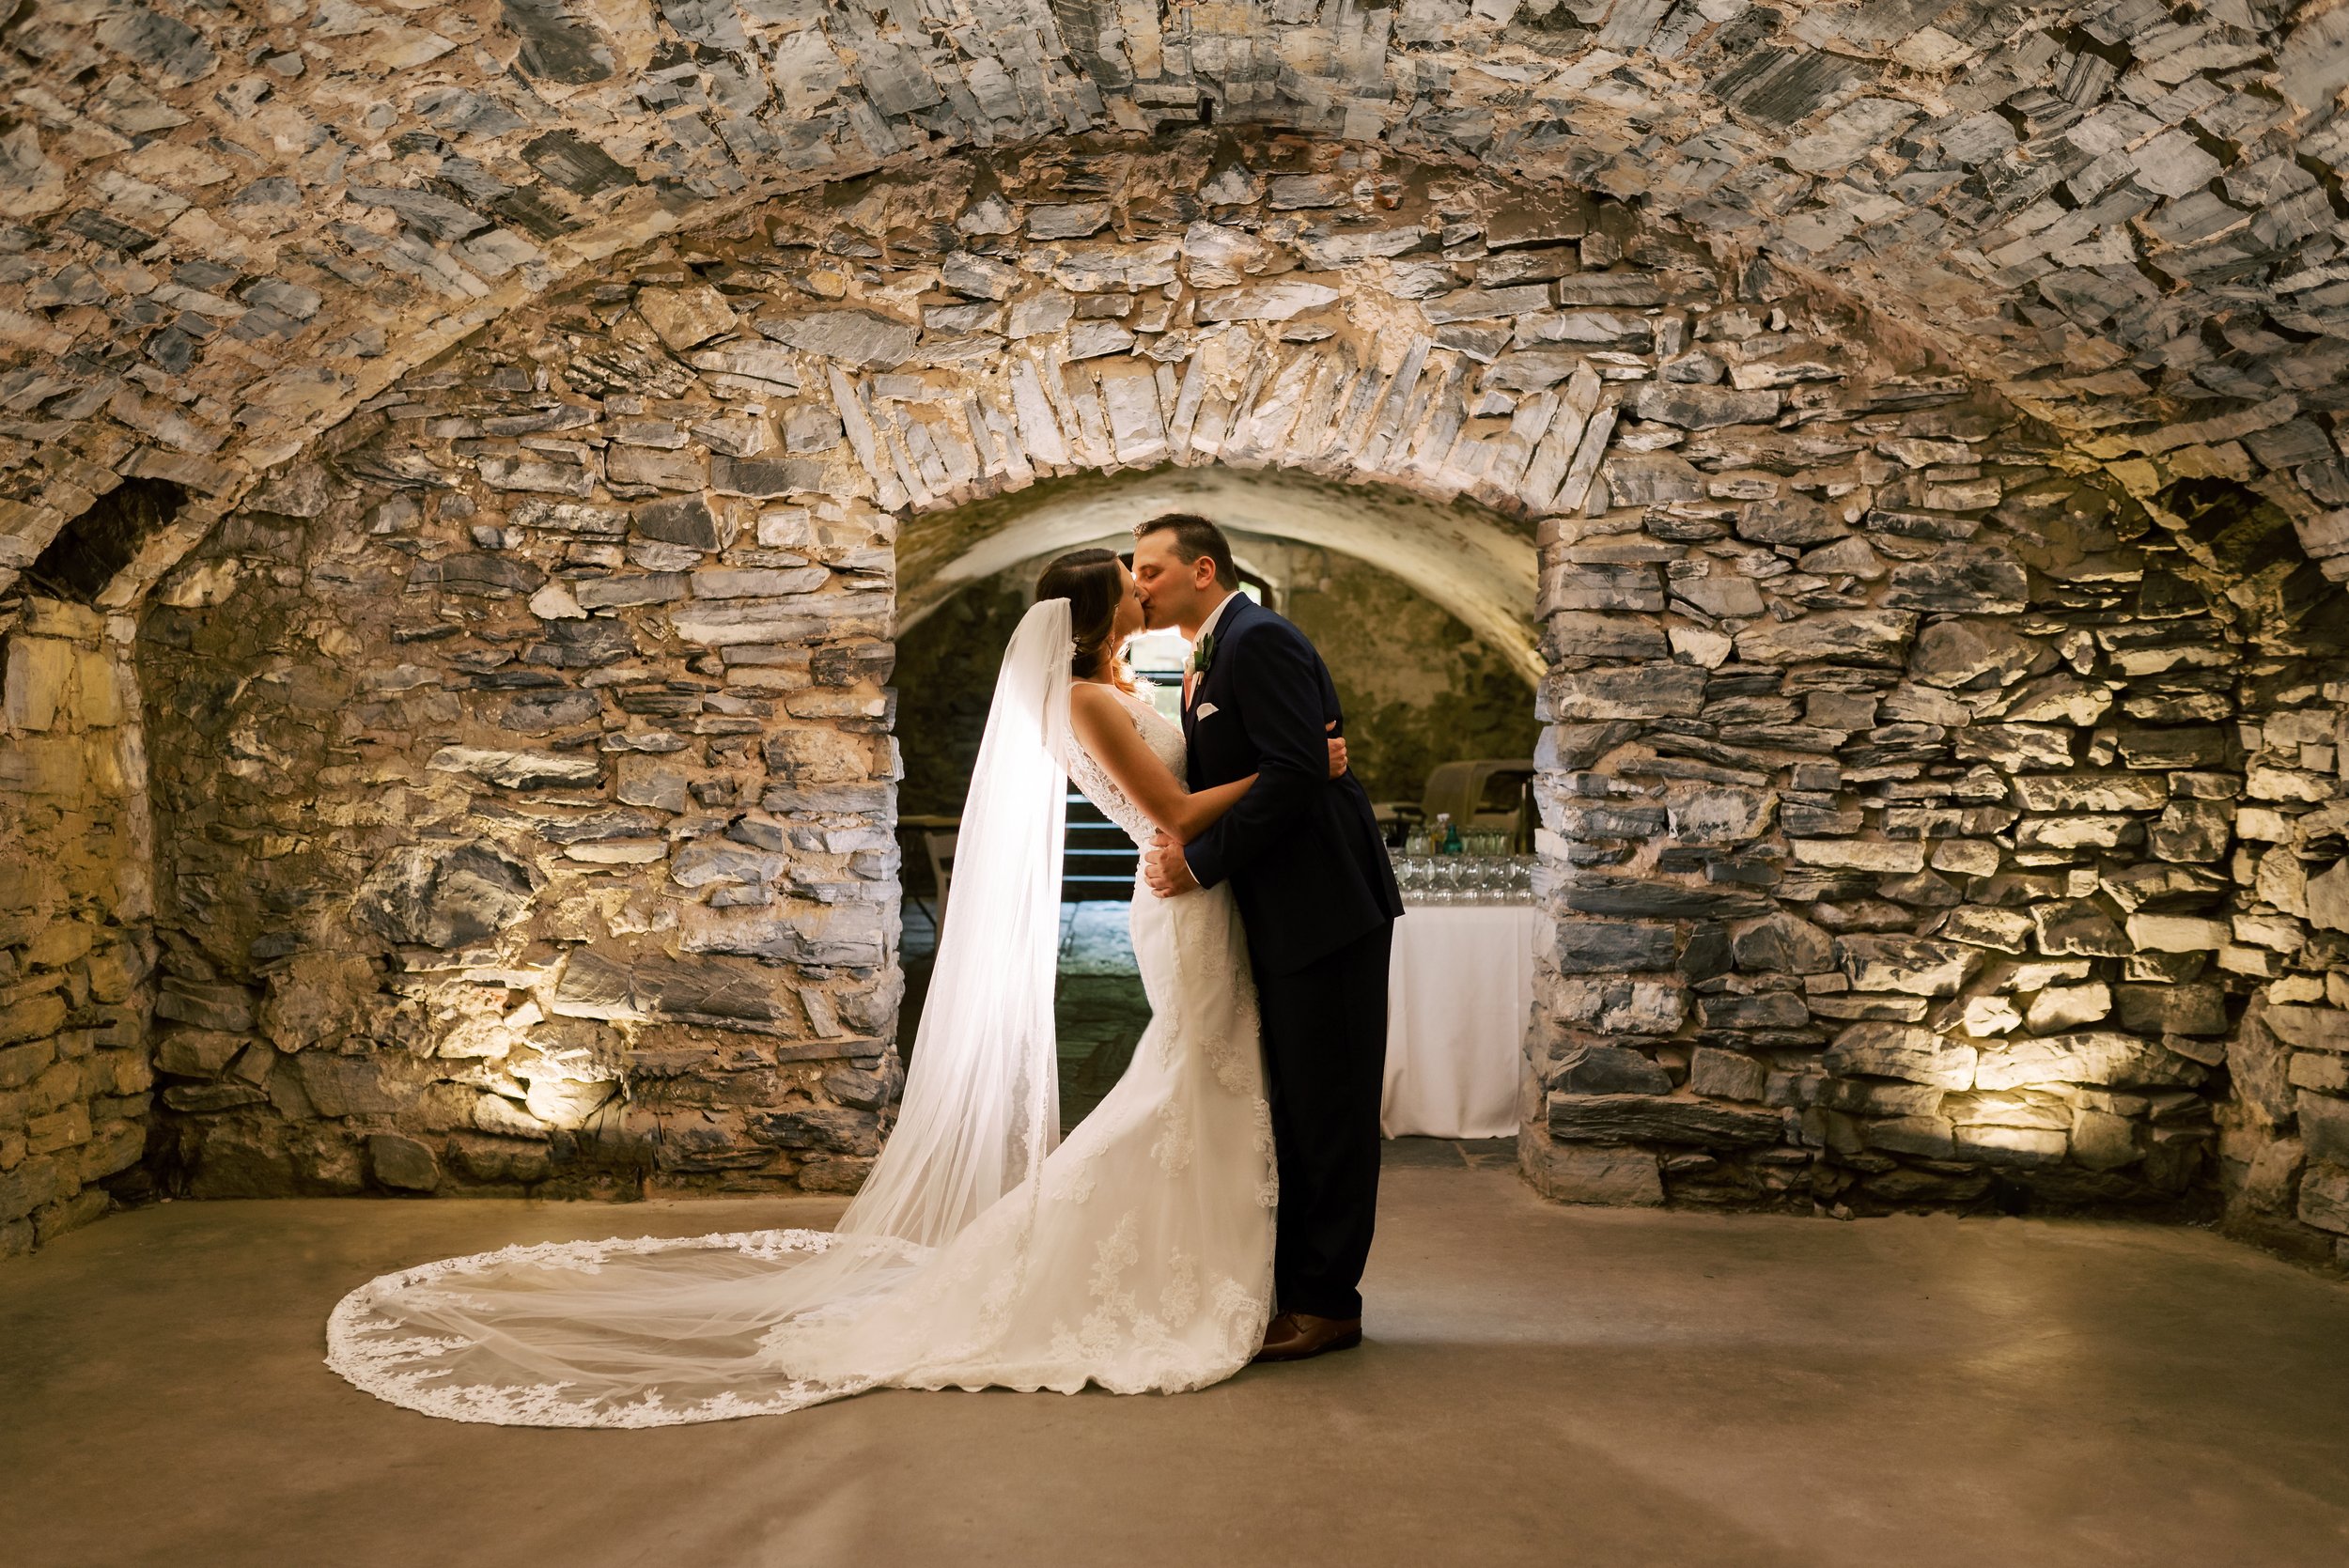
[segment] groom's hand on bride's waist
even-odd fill
[[[1153,893],[1160,897],[1170,897],[1196,889],[1199,885],[1191,873],[1181,846],[1161,829],[1143,855],[1143,879]]]

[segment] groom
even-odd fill
[[[1256,774],[1256,782],[1232,809],[1187,847],[1161,833],[1145,857],[1145,880],[1159,897],[1231,880],[1254,970],[1280,1183],[1275,1248],[1276,1315],[1257,1359],[1296,1360],[1361,1343],[1359,1287],[1375,1227],[1392,925],[1403,905],[1365,792],[1352,774],[1328,778],[1326,738],[1342,718],[1329,672],[1306,637],[1286,620],[1240,595],[1227,538],[1209,520],[1170,513],[1137,526],[1133,568],[1151,629],[1175,626],[1195,646],[1184,685],[1183,723],[1193,791]]]

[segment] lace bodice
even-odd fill
[[[1147,846],[1158,828],[1124,793],[1081,743],[1072,741],[1068,777],[1080,791],[1109,818],[1126,831],[1136,846]],[[1141,737],[1179,782],[1186,777],[1187,754],[1181,728],[1162,716],[1146,699],[1112,687],[1112,691],[1131,718]]]

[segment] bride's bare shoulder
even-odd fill
[[[1071,684],[1069,700],[1071,723],[1081,731],[1108,726],[1123,719],[1124,709],[1112,689],[1102,682],[1078,681]]]

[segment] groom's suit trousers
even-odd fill
[[[1278,1310],[1342,1319],[1361,1316],[1360,1283],[1373,1238],[1380,1157],[1380,1108],[1386,1044],[1388,980],[1392,922],[1380,922],[1374,930],[1297,970],[1257,976],[1261,1031],[1279,1161],[1275,1279]]]

